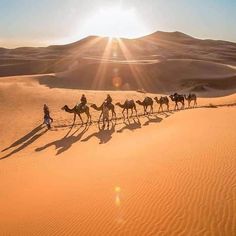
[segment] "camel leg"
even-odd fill
[[[127,119],[129,119],[128,114],[128,109],[126,109],[127,117]]]
[[[125,116],[124,113],[125,109],[123,109],[122,112],[123,117],[125,120]]]
[[[197,106],[197,100],[195,100],[194,105]]]
[[[84,123],[80,114],[78,114],[79,117],[82,123],[83,126]]]
[[[116,120],[116,114],[113,108],[112,113],[112,120],[114,116]]]
[[[137,111],[136,107],[134,108],[136,113],[136,117],[138,117]]]
[[[89,112],[86,112],[87,118],[87,124],[91,123],[91,116]]]
[[[131,110],[131,118],[133,115],[133,107]]]
[[[100,122],[103,112],[101,112],[98,120],[98,124]]]
[[[72,127],[74,126],[76,118],[76,114],[74,114],[74,117]]]
[[[169,111],[169,103],[167,103],[167,111]]]

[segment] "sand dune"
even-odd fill
[[[55,81],[52,83],[44,77],[41,80],[42,84],[59,87],[101,90],[115,90],[119,89],[132,90],[143,89],[149,92],[167,93],[173,90],[202,92],[207,91],[209,95],[210,89],[219,90],[219,96],[233,94],[236,88],[235,75],[235,68],[236,44],[231,42],[212,40],[200,40],[179,32],[158,32],[141,38],[133,39],[110,39],[105,37],[91,36],[74,43],[63,45],[55,45],[47,47],[35,48],[26,47],[13,49],[0,48],[0,76],[41,74],[56,73]],[[221,92],[222,89],[227,90],[227,93]],[[97,78],[102,78],[99,83]]]
[[[56,88],[53,75],[44,75],[51,83],[51,88],[39,82],[41,77],[35,76],[7,77],[0,79],[0,145],[1,173],[0,231],[2,235],[228,235],[234,235],[236,231],[235,205],[236,183],[236,164],[235,127],[236,113],[235,106],[226,105],[236,103],[235,93],[229,96],[213,98],[200,98],[198,102],[200,108],[154,114],[149,117],[143,116],[124,122],[119,118],[116,125],[104,130],[99,130],[96,123],[88,127],[77,125],[71,129],[72,116],[59,109],[65,104],[72,106],[76,103],[82,93],[86,93],[89,103],[95,102],[100,105],[107,93],[103,91],[88,91],[72,89]],[[55,120],[51,132],[42,126],[42,106],[45,102],[49,105]],[[127,98],[141,99],[146,95],[132,91],[110,91],[114,101],[123,101]],[[99,113],[91,109],[93,121],[97,120]],[[121,117],[121,109],[116,108],[118,117]],[[138,106],[138,113],[142,114],[142,109]],[[154,112],[159,108],[155,103]],[[157,94],[147,94],[152,97]]]

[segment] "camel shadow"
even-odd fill
[[[95,132],[91,134],[82,140],[80,141],[84,142],[89,141],[91,138],[96,137],[98,140],[99,138],[99,144],[104,144],[110,141],[112,137],[112,135],[115,131],[115,124],[112,123],[112,124],[111,128],[104,129],[106,128],[104,127],[102,127],[98,126],[99,130],[98,132]]]
[[[78,129],[69,136],[69,132],[61,139],[54,141],[43,146],[35,149],[36,152],[39,152],[52,146],[55,146],[55,148],[57,151],[56,155],[58,155],[66,151],[70,148],[71,148],[73,144],[79,141],[82,137],[88,130],[90,126],[88,125],[86,125],[82,131],[77,135],[75,135],[83,126],[81,125]]]
[[[132,131],[138,129],[142,127],[140,121],[138,117],[135,119],[136,118],[132,118],[133,122],[131,124],[130,119],[124,120],[124,122],[122,122],[126,125],[121,128],[122,129],[117,130],[118,133],[122,133],[123,131],[127,129]]]
[[[155,115],[153,115],[154,117],[155,118],[148,116],[145,117],[148,119],[143,125],[144,126],[146,126],[150,124],[151,123],[160,123],[163,119]]]
[[[22,150],[34,142],[49,130],[47,129],[46,129],[41,132],[38,131],[40,131],[44,128],[42,127],[44,126],[40,125],[34,129],[29,133],[15,142],[7,148],[5,148],[2,152],[14,147],[21,145],[14,150],[8,154],[0,158],[0,160],[2,160],[11,156]]]

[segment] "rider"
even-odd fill
[[[105,102],[107,106],[111,104],[112,103],[112,99],[110,95],[111,94],[108,94],[106,100],[105,98]]]
[[[80,104],[78,104],[78,108],[82,108],[83,107],[87,104],[87,100],[84,94],[83,93],[80,100]]]

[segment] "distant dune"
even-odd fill
[[[236,43],[216,40],[203,40],[194,38],[180,32],[157,32],[147,36],[135,39],[111,39],[104,37],[91,36],[74,43],[63,45],[56,45],[47,47],[35,48],[26,47],[13,49],[0,48],[0,76],[55,73],[55,77],[50,77],[50,80],[44,76],[39,79],[41,83],[51,87],[61,87],[70,88],[116,90],[131,90],[142,89],[152,92],[169,92],[174,90],[193,91],[199,92],[210,91],[217,89],[221,95],[225,89],[234,91],[236,88]],[[55,79],[52,83],[51,79]]]

